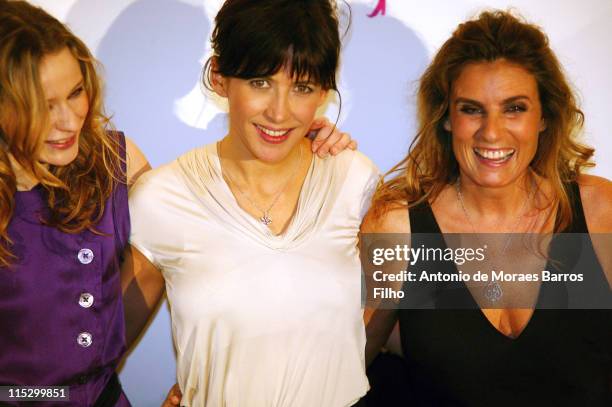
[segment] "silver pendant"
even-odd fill
[[[261,223],[265,225],[265,226],[269,226],[272,222],[272,220],[265,211],[263,215],[260,219],[259,219]]]
[[[496,302],[501,299],[502,295],[503,295],[503,291],[500,285],[497,281],[491,281],[486,285],[484,294],[486,299],[492,302]]]

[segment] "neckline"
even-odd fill
[[[547,286],[542,282],[539,287],[533,311],[526,324],[516,337],[507,335],[502,332],[490,321],[474,298],[471,292],[465,283],[461,282],[469,297],[470,301],[474,307],[473,309],[477,309],[479,314],[478,319],[488,327],[486,329],[502,339],[507,341],[516,342],[527,334],[534,320],[539,316],[538,307],[542,299],[544,288]],[[426,201],[414,208],[420,208],[425,209],[427,213],[425,215],[430,217],[432,221],[431,223],[433,227],[432,233],[436,233],[442,236],[442,251],[448,247],[433,211],[430,203]],[[453,263],[452,268],[454,273],[458,273],[457,265]],[[549,267],[549,260],[547,260],[545,267]]]
[[[38,224],[40,221],[40,215],[46,211],[47,204],[43,194],[44,188],[40,182],[31,189],[26,191],[15,191],[14,198],[14,216],[26,221]]]
[[[34,185],[31,189],[27,190],[15,190],[16,194],[21,194],[26,195],[29,193],[34,193],[34,192],[42,190],[42,183],[38,182],[38,183]]]
[[[223,176],[223,172],[220,159],[219,146],[219,141],[209,145],[209,151],[213,157],[213,162],[219,175],[219,183],[223,191],[227,195],[235,210],[248,219],[250,224],[258,230],[267,239],[277,242],[281,242],[291,237],[293,233],[295,222],[301,207],[305,198],[305,192],[311,181],[314,171],[317,158],[316,154],[312,154],[311,160],[305,177],[303,179],[295,209],[288,224],[282,232],[278,234],[274,234],[271,230],[239,205],[235,195]]]

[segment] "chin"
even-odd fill
[[[481,187],[494,188],[498,188],[507,186],[515,182],[522,177],[518,176],[518,172],[510,174],[473,174],[468,176],[473,180],[473,182]]]
[[[291,142],[288,140],[284,142],[279,144],[271,144],[263,142],[260,142],[253,152],[257,159],[263,162],[273,164],[281,161],[288,157],[295,148],[299,148],[300,141]]]
[[[60,167],[69,165],[77,158],[79,150],[78,148],[78,144],[76,144],[68,150],[61,151],[48,147],[45,148],[45,153],[41,156],[41,161],[47,164]]]
[[[262,152],[256,154],[256,157],[259,161],[270,164],[274,164],[280,162],[288,156],[288,152],[281,151],[271,152],[266,151],[262,151]]]

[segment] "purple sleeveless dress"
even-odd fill
[[[39,185],[29,191],[17,191],[15,197],[15,212],[7,230],[14,243],[11,251],[18,257],[11,269],[0,268],[0,385],[70,385],[70,402],[37,402],[35,405],[92,406],[115,370],[125,350],[124,322],[119,269],[121,253],[129,238],[130,226],[126,184],[119,184],[107,201],[103,218],[96,228],[103,236],[87,231],[77,234],[69,234],[39,223],[40,215],[47,211],[44,189]],[[131,406],[123,392],[115,406]],[[125,138],[120,135],[123,153],[125,157]]]

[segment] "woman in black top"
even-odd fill
[[[521,21],[508,12],[483,12],[478,18],[461,24],[439,51],[421,79],[418,95],[419,130],[408,155],[393,171],[398,174],[379,188],[362,228],[363,233],[412,233],[412,247],[418,246],[415,233],[466,233],[476,242],[486,233],[524,234],[573,233],[612,233],[612,181],[582,173],[590,165],[594,150],[576,140],[583,123],[583,115],[544,33],[538,27]],[[603,309],[570,309],[566,285],[538,281],[526,285],[514,282],[479,285],[459,283],[456,290],[436,290],[429,311],[401,303],[398,310],[376,310],[369,320],[367,358],[371,361],[384,343],[392,326],[399,320],[403,357],[396,372],[406,377],[402,385],[387,386],[397,393],[381,392],[381,362],[373,364],[371,400],[384,400],[386,406],[396,405],[451,406],[611,406],[612,312],[605,302],[596,303]],[[610,249],[603,236],[587,240],[575,252],[551,243],[538,270],[562,270],[557,261],[582,265],[584,284],[592,295],[610,301]],[[516,263],[510,236],[497,238],[497,257],[510,257]],[[441,262],[442,274],[458,274],[456,264]],[[418,261],[407,269],[420,272],[429,265]],[[437,239],[436,246],[446,248],[447,239]],[[519,303],[508,300],[513,293],[520,297]]]

